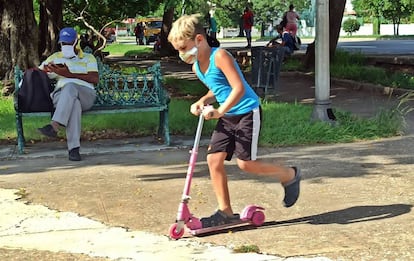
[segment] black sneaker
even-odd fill
[[[48,124],[41,128],[38,128],[38,130],[41,134],[46,136],[48,137],[55,138],[57,137],[57,133],[52,126],[53,125]]]
[[[284,206],[288,208],[289,207],[293,206],[296,202],[299,196],[300,192],[300,188],[301,172],[299,168],[297,167],[292,167],[295,171],[295,175],[294,179],[289,182],[285,184],[283,184],[285,192],[285,195],[283,201]]]
[[[69,160],[72,161],[81,161],[81,157],[79,151],[80,148],[78,147],[76,148],[74,148],[69,151]]]
[[[200,219],[200,220],[202,224],[202,228],[213,227],[223,225],[225,224],[236,223],[240,220],[240,215],[238,214],[233,214],[233,216],[229,216],[220,210],[217,210],[214,214],[209,217],[205,217]]]

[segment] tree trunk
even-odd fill
[[[173,56],[177,54],[177,52],[170,43],[167,38],[170,31],[171,30],[174,16],[174,7],[170,7],[164,12],[163,17],[163,24],[160,37],[161,41],[161,48],[160,52],[161,56]]]
[[[339,37],[342,21],[343,15],[345,8],[346,0],[339,0],[335,1],[329,1],[329,38],[330,58],[331,61],[335,53],[336,48]],[[315,62],[315,42],[308,45],[304,62],[305,67],[310,68],[314,66]]]
[[[40,8],[39,34],[40,43],[39,41],[39,56],[41,60],[45,59],[50,55],[58,50],[58,38],[60,29],[62,29],[63,19],[62,9],[63,7],[63,0],[39,0]]]
[[[14,71],[13,70],[16,65],[23,69],[36,66],[39,64],[38,53],[38,30],[33,11],[33,0],[27,0],[14,1],[6,0],[0,0],[0,79],[9,80],[13,79],[14,75]]]

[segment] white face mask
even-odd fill
[[[76,56],[76,54],[74,50],[77,42],[75,41],[73,45],[61,45],[61,50],[63,54],[64,57],[67,58],[71,58],[75,56]]]
[[[186,52],[182,53],[179,53],[179,57],[186,63],[190,64],[194,64],[197,59],[198,48],[195,45],[194,47]]]

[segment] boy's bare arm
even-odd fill
[[[216,99],[212,91],[210,89],[204,96],[200,98],[200,101],[202,101],[204,105],[208,105],[212,104],[216,102]]]
[[[234,62],[234,58],[225,50],[222,49],[217,52],[215,59],[217,67],[223,72],[232,88],[232,90],[230,94],[226,100],[217,110],[219,114],[218,116],[220,117],[230,110],[234,106],[238,103],[243,96],[245,91],[242,81],[241,77],[238,72],[235,66]]]

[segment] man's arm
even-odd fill
[[[55,73],[61,76],[68,78],[74,78],[86,81],[93,84],[97,84],[99,81],[99,73],[97,72],[90,71],[84,74],[82,73],[73,73],[69,71],[68,67],[64,64],[58,64],[50,63],[46,65],[44,65],[44,70],[47,72],[51,73]]]
[[[77,74],[69,73],[73,76],[69,78],[75,78],[80,79],[93,84],[97,84],[99,81],[99,73],[97,72],[89,72],[86,74]]]

